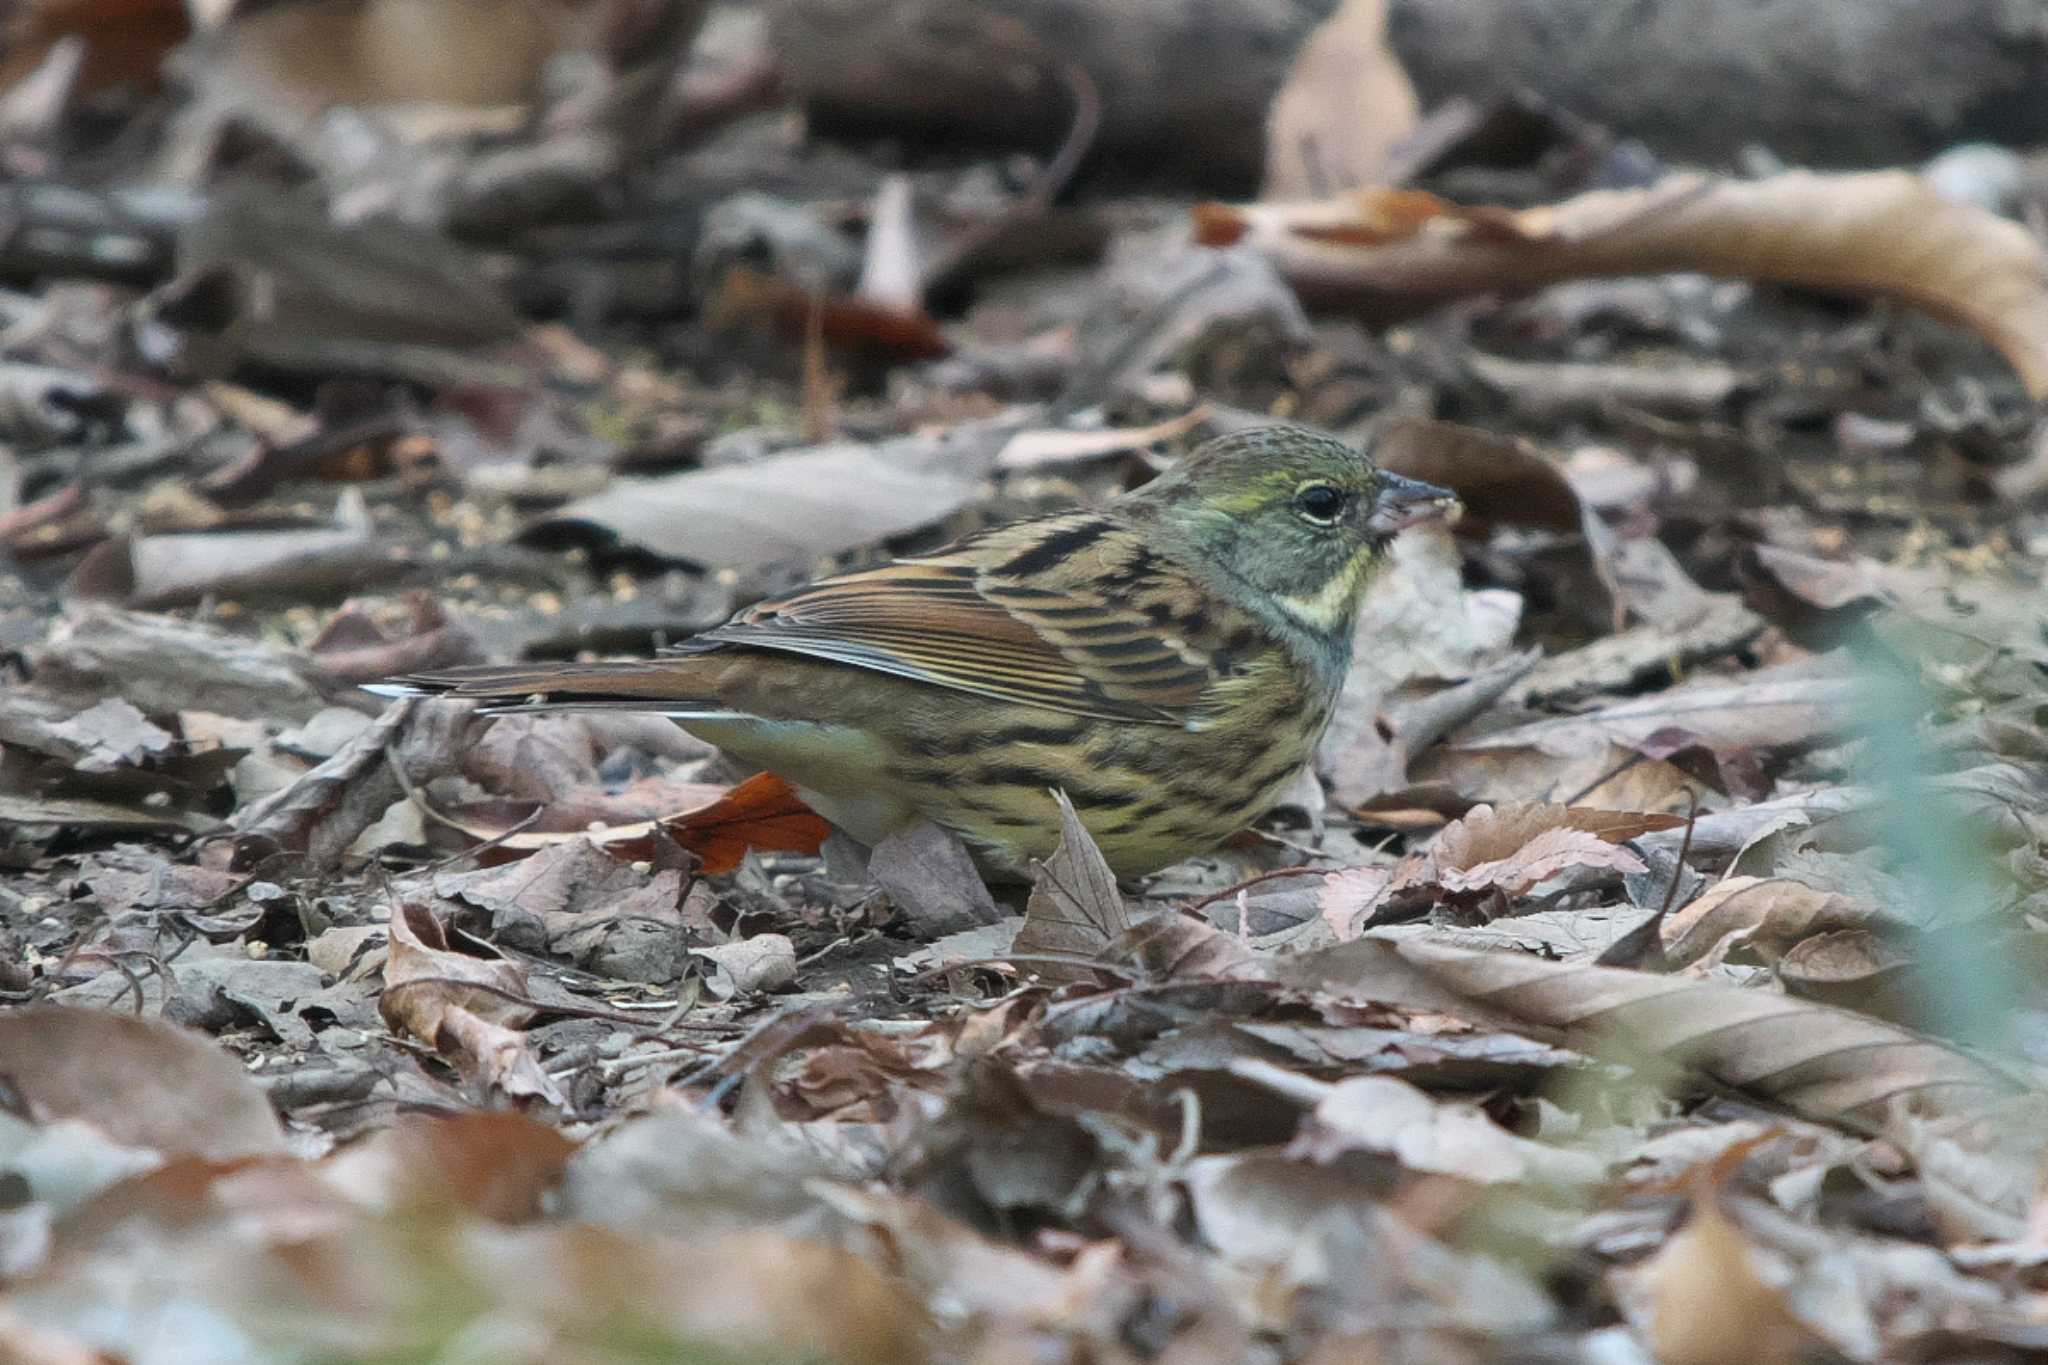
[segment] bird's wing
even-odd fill
[[[1178,726],[1198,717],[1206,692],[1229,671],[1227,655],[1207,645],[1213,618],[1181,570],[1147,550],[1138,531],[1096,514],[1074,514],[1000,528],[938,554],[821,581],[780,599],[766,601],[675,648],[679,654],[734,647],[784,651],[873,670],[967,693],[1090,717]]]

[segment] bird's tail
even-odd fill
[[[367,686],[365,690],[388,697],[435,696],[480,701],[486,713],[574,710],[628,710],[662,714],[678,718],[730,716],[733,712],[695,682],[694,671],[684,659],[593,663],[468,666],[401,676]]]

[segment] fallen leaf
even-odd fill
[[[1506,801],[1553,801],[1563,796],[1649,810],[1681,796],[1687,776],[1667,760],[1642,759],[1643,747],[1662,732],[1681,728],[1717,752],[1781,749],[1840,732],[1853,723],[1857,684],[1835,660],[1824,659],[1764,669],[1732,680],[1703,678],[1644,696],[1621,700],[1575,715],[1549,717],[1438,745],[1415,764],[1416,779],[1446,781],[1456,788]]]
[[[1879,914],[1878,907],[1832,892],[1819,890],[1788,878],[1728,877],[1667,917],[1659,928],[1666,958],[1679,966],[1724,953],[1731,943],[1743,943],[1768,961],[1776,961],[1803,938],[1833,930],[1864,928]]]
[[[959,837],[924,820],[906,830],[893,834],[874,847],[868,866],[868,877],[883,890],[920,938],[933,939],[995,923],[1002,915]]]
[[[65,593],[73,600],[113,601],[131,607],[160,608],[188,604],[212,594],[236,598],[289,595],[297,599],[372,586],[413,571],[404,558],[376,540],[360,491],[350,489],[337,507],[336,527],[272,531],[222,531],[113,538],[90,551],[65,582]]]
[[[450,1008],[461,1008],[492,1020],[521,1025],[535,1012],[527,1001],[527,978],[523,969],[493,952],[456,950],[445,927],[426,905],[401,899],[392,905],[388,952],[380,1010],[389,1025],[435,1046],[443,1014]]]
[[[1458,526],[1464,531],[1482,535],[1494,525],[1519,525],[1569,533],[1580,529],[1583,519],[1581,501],[1560,465],[1532,442],[1484,429],[1433,419],[1398,417],[1382,421],[1374,427],[1373,453],[1382,466],[1397,473],[1447,487],[1457,494],[1464,509]]]
[[[1071,430],[1060,428],[1033,428],[1020,431],[1009,438],[995,458],[996,469],[1025,469],[1101,457],[1135,450],[1184,436],[1209,418],[1209,408],[1203,404],[1181,416],[1142,427],[1105,428],[1097,430]]]
[[[518,1112],[500,1111],[435,1116],[403,1115],[395,1124],[327,1158],[315,1169],[322,1182],[367,1208],[382,1211],[402,1210],[418,1216],[448,1218],[459,1210],[504,1223],[529,1222],[542,1212],[544,1198],[559,1186],[568,1162],[581,1146],[551,1126]]]
[[[814,325],[823,340],[841,346],[867,348],[904,361],[937,359],[949,355],[954,348],[935,319],[921,308],[905,310],[894,304],[853,295],[819,295],[795,283],[768,276],[740,265],[731,268],[706,307],[707,324],[715,329],[730,327],[737,319],[766,318],[793,335],[802,335]]]
[[[66,614],[36,658],[38,685],[55,694],[90,699],[119,695],[148,715],[166,715],[185,710],[206,710],[300,722],[308,719],[325,705],[302,658],[286,649],[203,624],[90,603]]]
[[[710,985],[713,994],[721,999],[780,990],[792,984],[796,979],[797,961],[794,945],[786,935],[766,933],[728,944],[691,950],[693,955],[714,964]]]
[[[1815,1334],[1790,1310],[1783,1285],[1765,1281],[1758,1268],[1757,1252],[1719,1206],[1717,1194],[1709,1194],[1697,1201],[1690,1219],[1638,1272],[1650,1303],[1647,1337],[1658,1360],[1666,1365],[1797,1365],[1818,1342]]]
[[[108,699],[50,728],[50,735],[78,746],[83,751],[73,762],[74,769],[85,772],[106,772],[118,767],[132,766],[169,753],[176,742],[170,733],[150,722],[139,709],[122,699]]]
[[[107,1012],[43,1005],[0,1010],[0,1073],[35,1122],[81,1119],[117,1143],[172,1155],[188,1155],[217,1160],[284,1153],[284,1134],[265,1096],[237,1060],[201,1034],[158,1021]]]
[[[763,773],[747,779],[707,805],[661,820],[660,825],[684,847],[703,861],[700,870],[707,875],[717,875],[736,870],[750,848],[817,855],[832,826],[803,803],[786,781],[770,773]]]
[[[1320,996],[1441,1013],[1594,1052],[1604,1044],[1630,1055],[1651,1057],[1690,1067],[1725,1085],[1786,1106],[1799,1115],[1864,1131],[1890,1131],[1907,1115],[1969,1114],[1996,1105],[2040,1100],[2001,1072],[1958,1050],[1890,1023],[1784,996],[1706,981],[1583,964],[1558,964],[1520,953],[1460,949],[1422,940],[1369,937],[1274,962],[1271,969],[1279,984]]]
[[[1263,199],[1298,198],[1381,182],[1391,149],[1414,131],[1420,111],[1416,92],[1386,41],[1387,0],[1346,0],[1302,45],[1268,112]]]
[[[1981,209],[1945,199],[1914,174],[1898,171],[1833,174],[1792,171],[1753,181],[1676,174],[1646,189],[1596,191],[1553,205],[1518,211],[1463,207],[1440,201],[1404,232],[1359,237],[1356,228],[1384,217],[1379,206],[1398,191],[1376,190],[1312,205],[1197,206],[1197,234],[1213,246],[1247,241],[1266,254],[1311,303],[1358,309],[1378,318],[1412,314],[1452,298],[1589,277],[1690,271],[1788,284],[1857,296],[1894,298],[1977,332],[2002,352],[2034,398],[2048,397],[2048,277],[2037,245],[2025,229]]]
[[[188,65],[204,100],[239,105],[271,101],[312,114],[330,105],[504,105],[533,99],[544,62],[564,41],[563,17],[540,0],[416,0],[406,5],[336,6],[317,4],[241,8],[203,46]]]
[[[1592,1156],[1519,1138],[1497,1125],[1476,1105],[1440,1100],[1404,1080],[1384,1076],[1360,1076],[1326,1087],[1290,1151],[1324,1164],[1353,1149],[1392,1155],[1409,1169],[1450,1175],[1485,1184],[1516,1182],[1590,1184],[1604,1175],[1604,1165]],[[1256,1080],[1260,1072],[1236,1068]]]
[[[841,443],[743,464],[692,471],[660,479],[621,479],[605,492],[572,503],[528,527],[528,535],[578,528],[595,530],[616,541],[710,569],[752,569],[777,564],[811,564],[819,558],[881,541],[939,520],[974,499],[980,478],[1009,432],[961,428],[947,438],[909,437],[875,446]]]
[[[1092,981],[1096,974],[1084,965],[1131,929],[1131,921],[1113,873],[1063,792],[1054,791],[1060,814],[1061,835],[1052,856],[1037,868],[1022,925],[1011,950],[1018,954],[1072,955],[1078,960],[1073,964],[1031,961],[1025,968],[1051,982]]]
[[[1340,941],[1347,941],[1358,937],[1373,913],[1385,902],[1394,887],[1397,869],[1382,867],[1348,868],[1324,877],[1318,890],[1318,906],[1321,917]]]
[[[561,1105],[566,1102],[515,1027],[531,1019],[525,972],[515,964],[499,957],[455,950],[443,925],[426,906],[401,899],[392,905],[389,945],[378,1008],[389,1027],[418,1039],[445,1056],[461,1073],[491,1093]]]
[[[1496,810],[1482,804],[1444,827],[1423,855],[1411,854],[1393,868],[1371,867],[1348,869],[1325,876],[1317,892],[1321,915],[1341,940],[1356,938],[1380,907],[1396,896],[1425,896],[1436,900],[1458,899],[1465,903],[1497,896],[1513,900],[1569,870],[1583,868],[1636,874],[1647,869],[1641,857],[1621,845],[1649,833],[1683,826],[1686,822],[1676,816],[1558,805],[1532,805]]]
[[[68,37],[84,42],[83,61],[75,83],[76,93],[84,94],[131,81],[155,83],[163,58],[189,36],[192,27],[181,0],[29,0],[8,18],[4,31],[4,58],[0,58],[0,93],[8,90],[35,70],[54,46]]]

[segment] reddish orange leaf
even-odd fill
[[[0,91],[8,90],[33,71],[60,39],[75,35],[85,39],[86,48],[76,90],[81,94],[128,82],[155,82],[163,56],[190,36],[190,21],[181,0],[41,0],[24,6],[12,17],[10,30],[0,34]]]
[[[684,847],[702,859],[702,872],[714,875],[737,869],[749,848],[815,854],[831,831],[831,825],[805,805],[784,780],[770,773],[761,773],[744,781],[710,804],[663,821],[665,829]]]
[[[837,346],[871,348],[905,360],[932,359],[951,354],[951,345],[933,318],[921,309],[909,311],[852,295],[819,296],[794,284],[741,267],[731,269],[707,309],[707,320],[715,327],[729,326],[743,319],[766,318],[794,334],[802,334],[815,313],[825,341]]]

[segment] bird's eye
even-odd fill
[[[1319,482],[1305,484],[1296,491],[1293,501],[1294,510],[1307,521],[1322,526],[1334,525],[1341,516],[1349,500],[1344,491],[1333,485]]]

